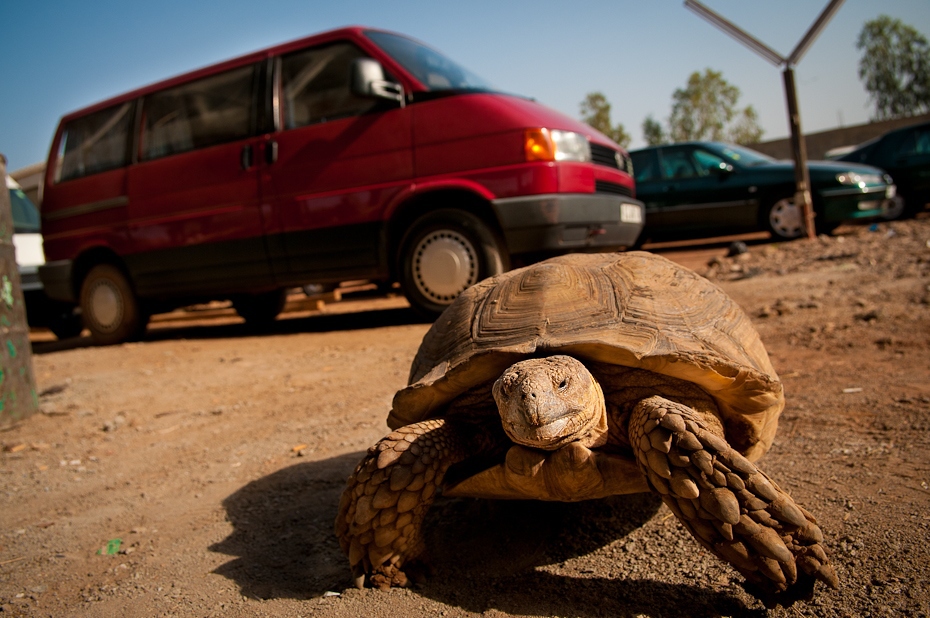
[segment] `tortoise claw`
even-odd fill
[[[637,459],[651,486],[700,544],[738,570],[759,592],[755,595],[767,603],[790,604],[811,594],[815,578],[834,589],[839,581],[822,544],[823,535],[814,518],[763,472],[727,444],[725,440],[708,429],[700,414],[688,407],[659,397],[651,397],[637,404],[630,418],[630,440],[637,454]]]

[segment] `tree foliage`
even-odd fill
[[[644,139],[649,146],[657,146],[668,142],[667,136],[660,122],[656,120],[650,115],[642,122],[642,131]]]
[[[630,143],[631,138],[626,132],[622,124],[613,125],[610,118],[611,106],[602,92],[592,92],[587,95],[585,99],[580,105],[580,112],[582,121],[599,131],[624,148]]]
[[[880,120],[903,116],[914,115],[930,111],[930,47],[926,38],[913,27],[886,15],[882,15],[875,19],[865,22],[857,41],[857,49],[864,51],[859,63],[859,76],[875,106],[875,119]]]
[[[720,72],[707,68],[703,74],[696,71],[690,75],[686,87],[682,89],[676,89],[672,97],[672,109],[669,121],[669,136],[672,142],[699,140],[730,141],[743,144],[758,142],[763,133],[755,111],[750,105],[742,110],[736,109],[741,90],[725,80]]]

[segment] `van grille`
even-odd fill
[[[627,187],[613,183],[599,180],[595,180],[595,193],[603,193],[627,196],[628,197],[633,197],[632,191]]]
[[[594,143],[590,143],[592,155],[592,161],[597,164],[621,170],[632,175],[632,163],[628,155],[609,147]]]

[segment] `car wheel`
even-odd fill
[[[286,301],[286,290],[282,289],[259,294],[238,296],[231,301],[237,314],[241,317],[251,326],[258,327],[265,326],[273,322],[283,309]]]
[[[80,303],[84,324],[88,328],[95,343],[102,345],[109,345],[137,339],[143,335],[149,318],[143,311],[126,275],[116,266],[109,264],[99,264],[90,270],[81,287]]]
[[[434,319],[465,289],[486,278],[503,272],[509,268],[509,258],[493,231],[478,217],[466,211],[446,209],[428,213],[414,223],[401,245],[400,273],[401,285],[408,300],[417,312],[430,319]]]
[[[764,222],[765,226],[775,238],[786,240],[794,239],[800,237],[804,231],[801,209],[795,205],[793,197],[788,197],[771,202],[765,211],[766,218]]]
[[[905,212],[905,201],[903,197],[899,196],[896,196],[888,201],[887,207],[883,209],[881,217],[886,220],[896,220],[902,217]]]

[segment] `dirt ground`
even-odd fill
[[[740,575],[698,547],[661,502],[649,494],[575,504],[439,499],[425,533],[434,571],[427,582],[408,589],[356,591],[331,529],[344,481],[366,449],[386,433],[385,419],[393,393],[404,385],[410,362],[428,325],[418,321],[401,297],[347,296],[340,302],[283,315],[270,333],[255,335],[222,310],[197,321],[167,315],[154,322],[143,342],[104,348],[91,347],[86,337],[59,343],[45,332],[34,331],[35,366],[42,412],[0,434],[0,614],[33,616],[542,616],[764,616],[767,610],[742,588]],[[768,611],[771,616],[929,616],[930,605],[930,216],[915,220],[840,228],[834,236],[779,244],[751,241],[748,253],[726,258],[726,245],[699,250],[661,250],[723,286],[751,315],[785,384],[788,402],[775,444],[760,465],[820,520],[842,585],[837,592],[819,587],[814,601]]]

